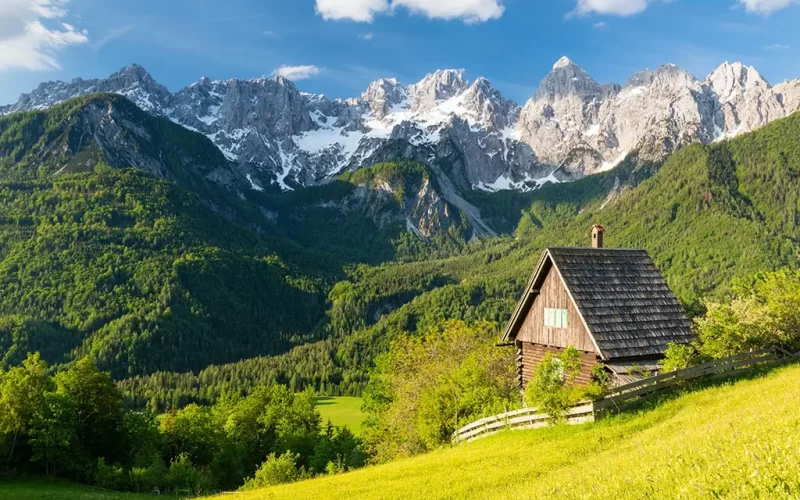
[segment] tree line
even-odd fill
[[[13,474],[40,474],[51,477],[60,477],[119,490],[204,493],[241,488],[255,488],[322,474],[334,474],[362,466],[367,458],[362,442],[347,429],[322,424],[312,391],[296,393],[281,385],[262,385],[245,398],[227,398],[212,406],[189,405],[181,409],[157,416],[151,412],[125,409],[122,395],[107,372],[101,372],[87,357],[54,375],[38,354],[30,354],[21,365],[0,373],[0,470]]]

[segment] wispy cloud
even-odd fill
[[[60,69],[60,65],[56,56],[59,51],[71,45],[86,44],[89,40],[87,31],[78,29],[72,25],[64,22],[59,23],[58,27],[50,28],[44,24],[65,18],[68,13],[66,8],[67,0],[0,0],[0,66],[0,70],[12,68],[34,70]]]
[[[319,75],[322,71],[322,69],[314,65],[306,65],[292,66],[284,65],[276,69],[272,72],[272,76],[280,76],[288,79],[294,81],[309,79]]]
[[[772,51],[778,51],[787,50],[791,49],[791,45],[783,44],[774,44],[770,45],[763,46],[763,50]]]
[[[746,11],[757,14],[768,15],[776,11],[781,10],[790,6],[800,4],[800,0],[738,0],[739,4],[743,5]]]
[[[136,26],[133,24],[129,24],[111,30],[104,36],[99,40],[92,45],[91,47],[94,51],[98,51],[104,47],[107,44],[115,40],[122,38],[129,33],[134,30]]]
[[[608,27],[608,23],[604,21],[602,21],[595,23],[593,26],[594,29],[604,29]]]
[[[346,20],[371,23],[376,15],[389,13],[401,7],[406,9],[413,14],[421,15],[430,19],[461,20],[468,24],[479,23],[502,17],[505,10],[502,0],[362,0],[316,0],[316,12],[326,20]]]
[[[374,33],[370,33],[372,32],[360,35],[359,36],[360,39],[366,41],[371,41],[374,37]]]
[[[269,38],[274,38],[272,39],[280,38],[280,34],[277,33],[277,32],[270,30],[265,30],[264,32],[263,30],[263,35]]]

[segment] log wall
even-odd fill
[[[532,379],[534,371],[544,358],[545,354],[549,352],[559,356],[566,348],[548,346],[526,342],[517,342],[518,352],[517,358],[518,368],[518,375],[520,383],[520,388],[524,390],[530,380]],[[576,384],[580,386],[587,385],[592,379],[592,367],[600,363],[596,353],[589,351],[580,351],[582,363],[581,371],[575,381]]]

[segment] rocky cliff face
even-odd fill
[[[340,173],[394,157],[414,159],[445,168],[456,189],[531,190],[546,182],[566,181],[612,168],[633,151],[642,159],[658,159],[687,143],[698,141],[707,143],[750,131],[800,109],[800,79],[773,87],[749,66],[725,63],[702,81],[672,64],[635,74],[625,85],[601,85],[576,64],[564,56],[544,79],[539,89],[523,107],[504,98],[485,78],[469,83],[461,70],[441,70],[408,87],[393,79],[378,79],[358,98],[343,100],[299,92],[293,83],[284,78],[214,81],[205,78],[172,94],[139,66],[130,66],[104,80],[81,80],[44,83],[12,105],[0,108],[0,114],[47,107],[72,97],[93,92],[122,93],[143,109],[204,134],[251,179],[253,189],[270,185],[286,190],[323,183]]]

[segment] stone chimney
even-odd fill
[[[605,229],[602,225],[594,225],[592,229],[592,248],[603,248],[603,237]]]

